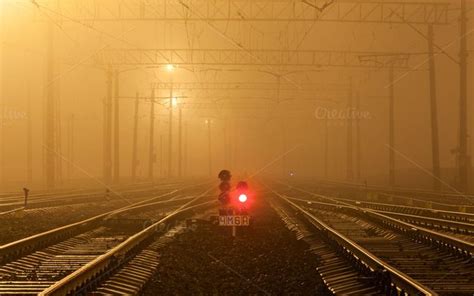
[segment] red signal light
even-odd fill
[[[239,202],[244,203],[248,200],[247,195],[245,194],[240,194],[238,198]]]

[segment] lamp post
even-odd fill
[[[176,101],[178,100],[173,100],[173,84],[172,77],[171,73],[173,72],[175,68],[173,64],[168,64],[167,66],[166,64],[166,69],[170,74],[170,85],[169,106],[169,129],[168,134],[169,138],[168,145],[168,171],[167,173],[168,177],[172,177],[172,171],[171,173],[172,167],[172,117],[173,101],[178,102]]]
[[[211,121],[210,119],[206,119],[205,122],[207,126],[208,134],[208,165],[209,175],[211,178],[212,174],[212,159],[211,140]]]
[[[179,112],[178,131],[178,177],[181,178],[182,176],[182,109],[183,108],[179,107]]]

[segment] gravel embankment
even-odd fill
[[[232,239],[229,232],[216,226],[202,226],[179,235],[175,240],[162,249],[158,271],[145,287],[141,295],[284,295],[328,295],[323,283],[316,270],[318,262],[316,256],[309,252],[305,243],[296,240],[294,234],[288,230],[278,216],[266,202],[254,203],[253,210],[254,222],[250,229],[241,232],[236,239]]]

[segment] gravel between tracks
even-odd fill
[[[296,240],[295,235],[287,229],[279,217],[266,202],[261,200],[260,204],[256,203],[252,207],[254,219],[251,228],[242,230],[235,239],[231,238],[229,230],[222,227],[212,226],[199,226],[178,236],[175,240],[163,248],[161,252],[158,270],[142,291],[143,295],[215,295],[329,295],[316,270],[318,262],[317,257],[309,252],[307,246],[304,242]]]
[[[0,218],[0,245],[24,238],[31,235],[39,233],[72,223],[77,222],[95,216],[119,207],[120,203],[103,203],[68,205],[60,207],[53,207],[41,209],[36,209],[16,212]]]

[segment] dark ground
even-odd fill
[[[162,249],[160,266],[157,273],[148,283],[143,291],[142,295],[328,295],[325,287],[316,270],[318,263],[317,258],[307,250],[307,245],[301,241],[297,241],[293,233],[288,230],[278,216],[265,201],[252,205],[253,225],[248,229],[243,229],[233,241],[227,228],[215,226],[201,226],[180,235],[172,242]]]

